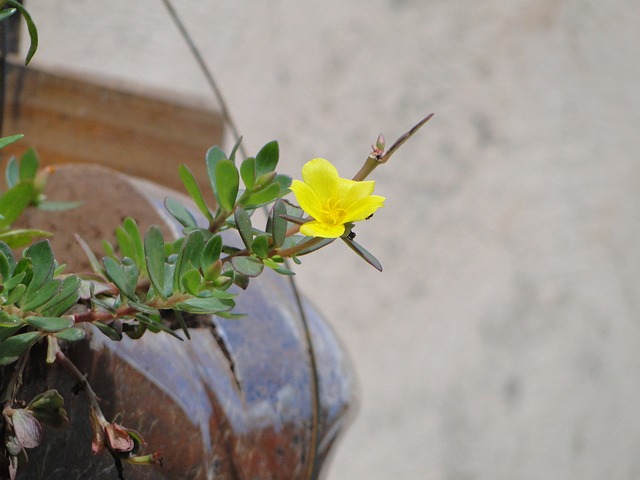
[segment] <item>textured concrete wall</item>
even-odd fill
[[[222,2],[175,2],[221,85],[251,151],[273,138],[280,139],[284,166],[293,173],[314,155],[330,157],[346,176],[354,172],[380,130],[391,140],[428,112],[437,116],[376,175],[377,192],[388,197],[387,206],[357,230],[359,240],[382,260],[386,272],[379,274],[337,244],[306,261],[298,271],[301,286],[332,320],[354,358],[361,382],[361,412],[336,453],[329,479],[564,480],[636,479],[640,474],[640,348],[640,134],[640,28],[640,4],[634,0],[461,0],[456,2],[415,0]],[[196,95],[213,102],[203,79],[158,1],[113,1],[107,6],[87,0],[28,0],[41,29],[42,48],[36,60]]]

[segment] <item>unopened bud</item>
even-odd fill
[[[382,133],[380,133],[376,141],[375,148],[375,149],[381,151],[379,152],[383,152],[385,148],[385,139]]]

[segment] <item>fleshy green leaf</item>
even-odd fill
[[[14,14],[17,10],[18,9],[12,8],[10,9],[4,10],[0,12],[0,21],[2,21]]]
[[[190,313],[199,314],[211,314],[229,310],[234,306],[233,301],[215,298],[216,297],[202,298],[196,297],[183,302],[178,303],[176,306],[177,309]]]
[[[225,211],[230,212],[233,210],[236,200],[239,188],[239,173],[234,163],[230,160],[223,159],[217,163],[215,172],[216,180],[216,187],[215,191],[220,207]]]
[[[277,141],[273,141],[266,144],[259,152],[256,156],[256,176],[258,177],[264,174],[275,170],[279,159],[279,147]]]
[[[77,303],[80,297],[80,293],[81,279],[74,275],[72,275],[65,278],[62,282],[60,289],[54,298],[53,298],[39,308],[43,315],[48,316],[59,316],[67,312],[71,307]]]
[[[243,138],[244,137],[240,136],[234,145],[229,155],[228,159],[234,162],[235,162],[235,157],[238,150],[242,142]]]
[[[188,235],[182,243],[176,262],[173,280],[173,286],[174,290],[179,289],[183,284],[182,278],[186,272],[195,268],[199,268],[201,260],[201,256],[205,246],[203,233],[199,230],[194,230]]]
[[[17,159],[13,155],[8,161],[7,166],[5,170],[5,180],[8,188],[14,187],[19,181],[19,167]]]
[[[51,233],[43,230],[33,229],[12,229],[5,232],[0,233],[0,241],[4,242],[13,248],[18,248],[26,246],[32,243],[35,239],[42,238],[46,238],[51,236]]]
[[[379,261],[369,252],[363,247],[353,240],[346,237],[341,237],[344,242],[357,254],[373,267],[382,272],[383,268]]]
[[[197,222],[189,210],[176,200],[170,197],[167,197],[164,204],[166,209],[183,227],[189,228],[193,228],[197,227]]]
[[[17,141],[23,138],[25,134],[15,134],[17,135],[13,135],[0,138],[0,148],[4,148],[4,147]]]
[[[199,186],[192,172],[187,166],[183,164],[179,168],[179,175],[187,191],[200,211],[210,222],[214,219],[205,201]]]
[[[161,230],[156,226],[151,226],[145,235],[144,241],[144,245],[146,260],[147,271],[151,282],[158,295],[163,298],[167,298],[165,287],[165,267],[164,240]]]
[[[21,157],[19,168],[19,180],[22,182],[26,182],[33,181],[38,170],[39,164],[40,163],[36,152],[33,148],[29,148],[29,149],[25,151]]]
[[[0,198],[0,214],[3,218],[0,221],[0,229],[6,228],[14,222],[18,218],[25,208],[31,204],[35,200],[37,193],[32,183],[18,183],[3,194]]]
[[[63,211],[73,209],[83,205],[84,201],[43,201],[38,203],[38,209],[45,211],[53,211],[51,212]]]
[[[255,237],[251,245],[251,251],[259,257],[263,259],[268,257],[270,248],[269,243],[270,236],[265,234],[260,234]]]
[[[32,245],[26,250],[24,256],[31,259],[33,271],[33,275],[29,282],[27,289],[27,296],[40,289],[44,284],[52,279],[55,266],[55,262],[50,243],[46,239]]]
[[[296,274],[292,271],[284,266],[283,263],[280,263],[270,259],[264,259],[264,264],[278,273],[284,275],[286,275],[291,276]]]
[[[242,162],[240,168],[240,174],[244,184],[247,189],[251,190],[254,186],[256,175],[256,161],[254,157],[249,157]]]
[[[55,333],[56,338],[70,342],[80,341],[86,337],[86,333],[84,329],[76,327],[72,327]]]
[[[231,262],[235,270],[239,273],[248,277],[257,277],[262,271],[264,267],[262,260],[254,257],[240,256],[231,258]]]
[[[255,208],[271,202],[279,197],[280,191],[281,189],[279,184],[273,183],[268,187],[250,195],[244,199],[243,204],[246,208],[247,207]]]
[[[30,316],[25,318],[26,324],[45,332],[58,332],[69,328],[74,323],[71,317],[48,317]]]
[[[9,245],[4,242],[0,241],[0,257],[4,258],[2,265],[0,268],[0,274],[4,283],[9,279],[13,273],[16,264],[14,256],[12,251]]]
[[[26,23],[30,39],[30,47],[27,53],[25,61],[25,65],[28,65],[33,56],[34,56],[38,46],[38,34],[36,26],[32,18],[29,13],[22,4],[14,0],[7,0],[7,4],[12,6],[19,10],[23,17]]]
[[[200,264],[203,271],[219,259],[222,249],[222,239],[219,235],[215,235],[210,239],[206,243],[201,255]]]
[[[238,230],[242,240],[244,244],[247,248],[251,248],[251,246],[253,239],[253,232],[251,220],[249,214],[241,207],[237,207],[234,213],[234,219]]]
[[[287,220],[282,216],[287,215],[287,210],[285,202],[281,199],[278,199],[274,204],[271,211],[270,220],[270,224],[268,230],[271,234],[273,242],[273,246],[277,248],[281,247],[284,243],[288,224]]]
[[[120,265],[113,259],[109,257],[103,257],[103,263],[105,272],[110,281],[114,283],[121,293],[131,300],[138,301],[138,299],[135,293],[135,285],[130,285],[128,277]]]
[[[64,409],[64,399],[54,388],[35,396],[28,405],[26,409],[32,412],[35,418],[41,422],[54,427],[59,428],[65,426],[68,422],[66,411]]]
[[[127,217],[123,222],[122,226],[132,242],[133,249],[132,253],[123,253],[123,256],[127,256],[133,259],[138,266],[143,270],[145,267],[145,254],[141,232],[137,223],[132,217]]]
[[[195,296],[199,293],[199,289],[202,284],[202,276],[198,269],[192,269],[183,273],[180,279],[180,283],[183,291]]]
[[[7,365],[14,362],[42,337],[39,332],[28,332],[12,336],[1,343],[0,344],[0,365]]]
[[[101,331],[106,336],[113,341],[120,341],[122,338],[122,333],[119,332],[112,327],[105,324],[99,321],[96,321],[92,324]]]
[[[27,291],[21,307],[23,311],[31,311],[36,309],[50,300],[58,291],[63,281],[56,279],[45,282],[40,288],[34,289],[27,288]]]
[[[77,234],[74,234],[75,239],[82,249],[89,262],[91,266],[93,271],[98,274],[102,274],[102,268],[97,258],[86,242]]]
[[[222,160],[227,159],[226,155],[222,149],[218,146],[214,146],[209,149],[206,154],[206,159],[207,173],[211,183],[212,191],[216,193],[216,186],[217,182],[216,177],[216,167],[218,162]]]

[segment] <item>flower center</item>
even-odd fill
[[[326,202],[322,211],[323,215],[322,222],[333,225],[340,225],[344,223],[342,220],[346,215],[346,211],[341,204],[340,199],[336,198],[329,198]]]

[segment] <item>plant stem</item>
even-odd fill
[[[85,391],[92,407],[98,419],[104,428],[109,423],[106,419],[101,409],[97,400],[97,396],[91,387],[86,378],[69,358],[60,349],[56,353],[56,359],[65,370],[78,380]]]

